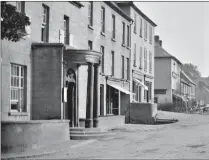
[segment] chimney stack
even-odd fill
[[[160,40],[159,43],[160,47],[162,47],[162,40]]]
[[[155,35],[155,42],[158,43],[159,43],[159,36],[157,35]]]
[[[155,46],[159,46],[162,47],[162,40],[159,39],[161,38],[157,35],[153,37],[155,38]]]

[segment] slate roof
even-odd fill
[[[179,61],[181,60],[179,60],[175,57],[166,51],[166,50],[159,46],[155,46],[155,58],[172,58],[173,59],[180,64],[183,64]]]

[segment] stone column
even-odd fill
[[[94,99],[93,114],[93,127],[98,127],[98,109],[100,106],[100,85],[99,81],[100,83],[99,78],[99,67],[100,66],[96,65],[93,67],[95,68],[94,73]]]
[[[87,98],[86,111],[86,115],[85,128],[92,128],[93,126],[93,101],[94,83],[93,85],[94,81],[94,67],[92,63],[88,63],[88,75],[87,90],[87,96],[86,94]]]
[[[118,115],[121,115],[121,93],[118,89]]]

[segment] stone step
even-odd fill
[[[70,134],[70,135],[74,134],[72,135],[76,134],[80,134],[84,135],[84,134],[88,135],[97,134],[106,134],[110,132],[104,131],[72,131],[71,129]]]
[[[99,132],[103,130],[100,128],[88,128],[80,127],[76,127],[74,128],[70,127],[69,130],[72,131],[86,131],[84,132],[91,131],[98,131]]]
[[[83,140],[96,139],[105,138],[115,136],[116,134],[111,133],[107,133],[103,134],[101,133],[99,134],[76,134],[70,135],[70,139],[73,140]]]

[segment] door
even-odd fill
[[[70,121],[70,126],[72,127],[77,125],[77,114],[76,97],[76,75],[74,70],[70,68],[70,70],[69,68],[66,75],[66,79],[67,95],[67,102],[66,109],[67,107],[66,112],[66,119],[69,119]]]

